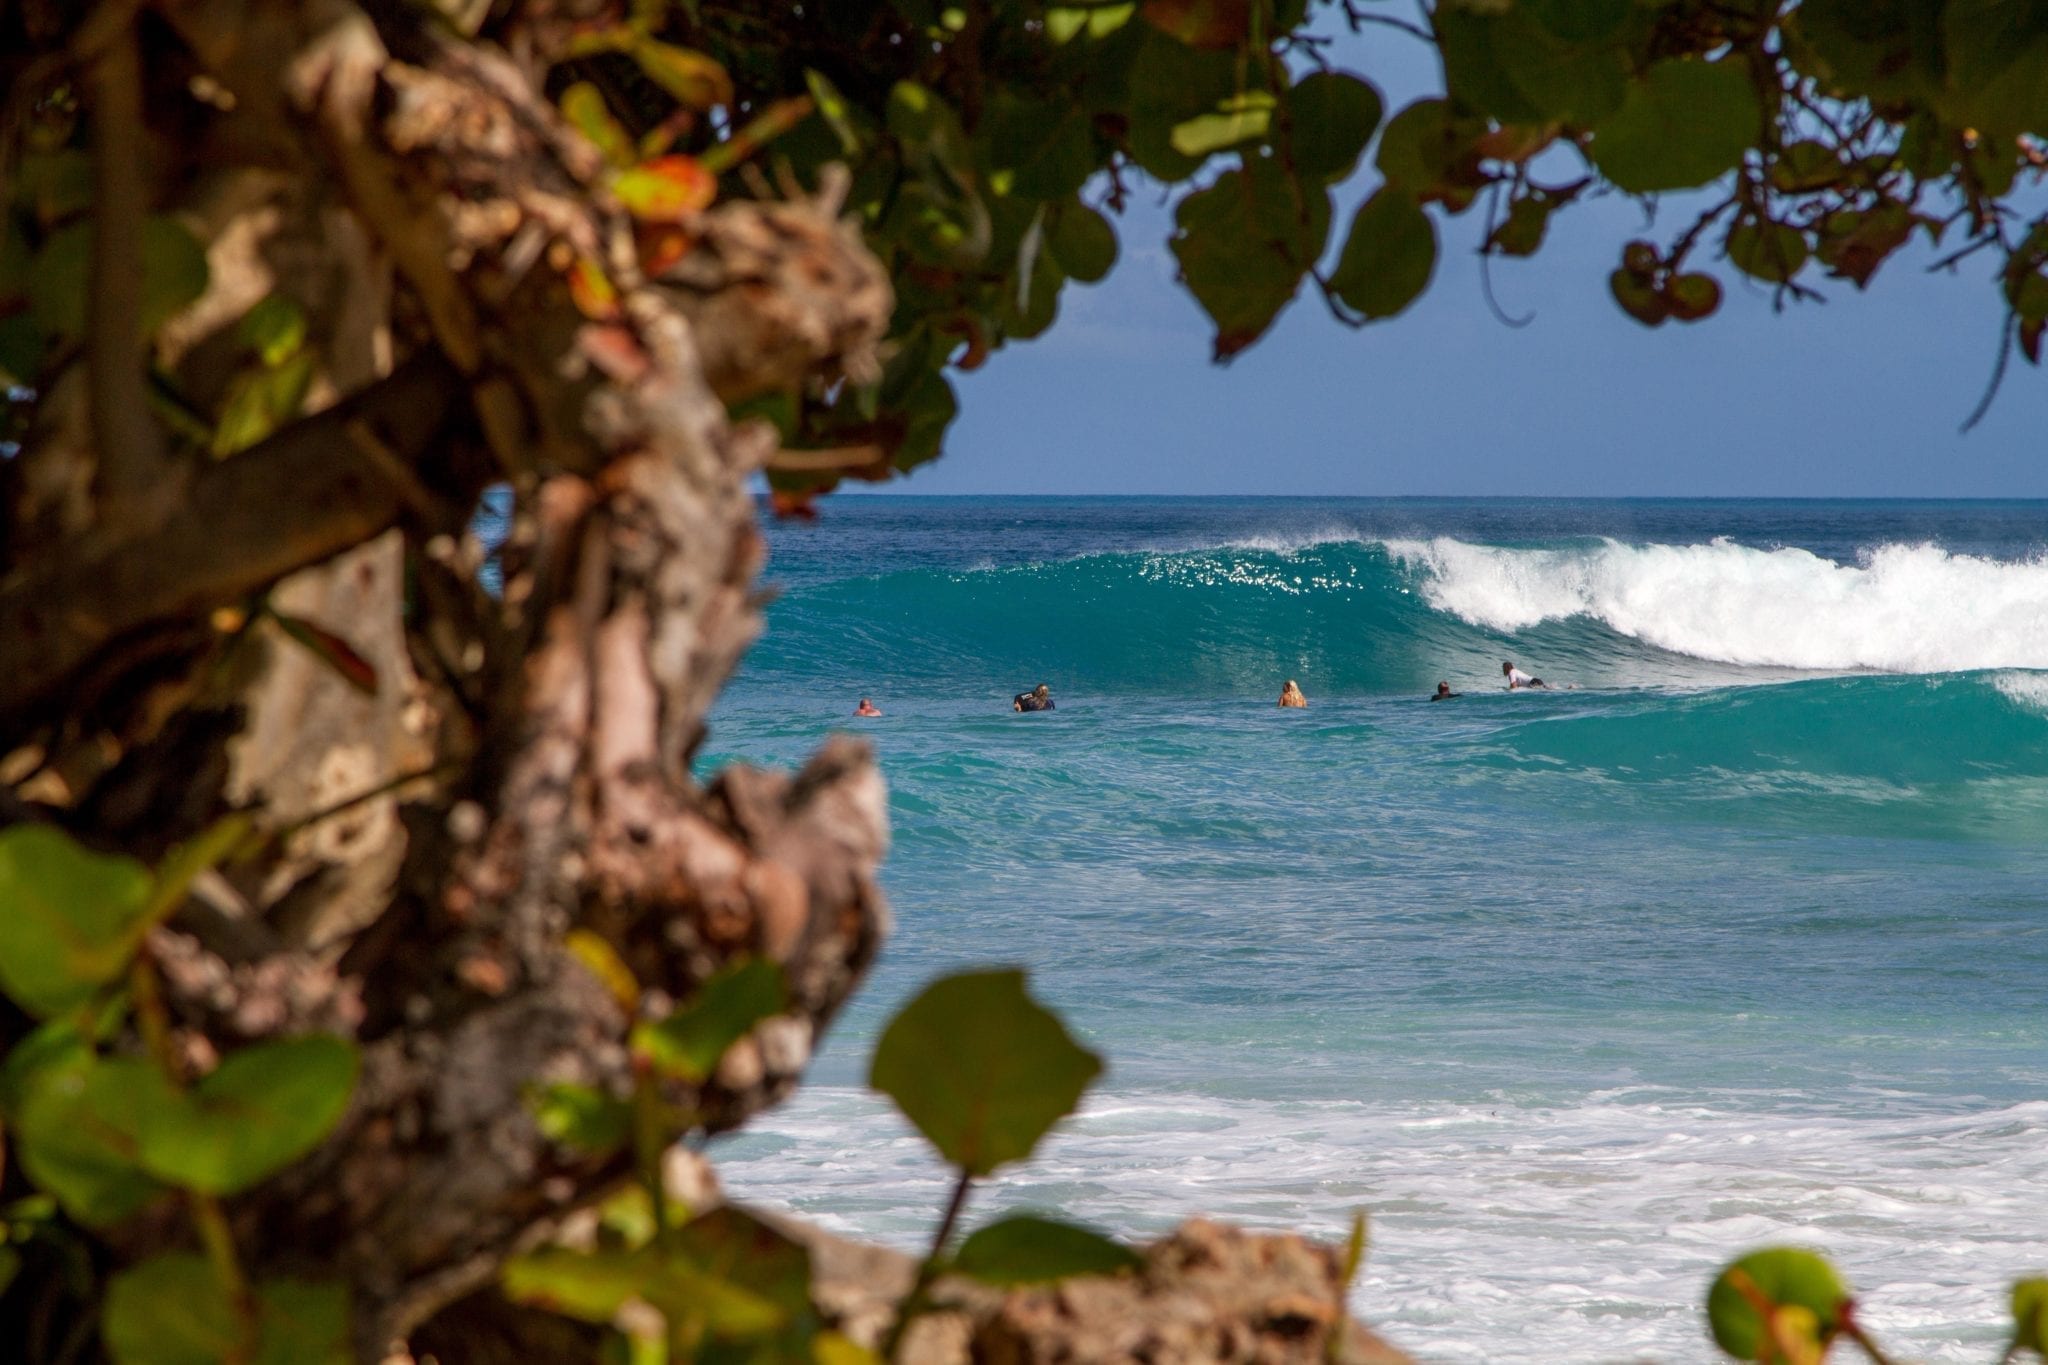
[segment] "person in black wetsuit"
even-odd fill
[[[1428,699],[1433,702],[1460,697],[1462,694],[1451,690],[1450,686],[1447,681],[1440,681],[1437,685],[1436,692]]]
[[[1033,690],[1017,694],[1013,700],[1013,711],[1024,712],[1049,711],[1055,709],[1055,704],[1050,695],[1048,685],[1041,683]]]

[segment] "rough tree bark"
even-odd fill
[[[792,778],[735,770],[700,788],[686,768],[716,694],[758,628],[753,582],[762,557],[747,480],[773,450],[772,434],[729,422],[727,399],[872,373],[892,294],[827,186],[816,200],[729,203],[693,224],[690,268],[672,285],[640,278],[630,224],[602,190],[595,158],[539,93],[536,71],[399,11],[333,3],[249,7],[224,0],[126,12],[75,61],[132,90],[138,39],[160,84],[204,71],[220,90],[202,158],[157,160],[148,184],[133,169],[153,149],[115,144],[102,230],[118,247],[142,199],[212,220],[213,290],[161,339],[158,361],[203,386],[209,338],[264,292],[286,290],[317,320],[331,405],[232,459],[184,467],[169,511],[133,512],[152,493],[81,432],[151,425],[146,408],[105,399],[140,392],[140,369],[115,346],[86,354],[87,385],[51,385],[23,470],[89,451],[106,486],[85,525],[40,517],[13,479],[8,563],[0,580],[0,717],[14,817],[56,820],[90,842],[150,856],[237,807],[278,830],[365,795],[220,878],[150,941],[186,1051],[198,1060],[257,1038],[323,1027],[358,1039],[364,1072],[344,1124],[311,1158],[229,1206],[234,1232],[256,1262],[349,1282],[359,1354],[375,1360],[438,1309],[488,1282],[508,1250],[619,1179],[619,1159],[584,1159],[543,1139],[521,1093],[536,1080],[630,1090],[623,1008],[562,946],[571,927],[607,938],[656,1000],[679,1000],[727,961],[762,953],[784,965],[791,1004],[732,1051],[701,1093],[676,1097],[719,1129],[787,1093],[887,929],[873,874],[887,844],[882,784],[864,747],[835,741]],[[463,525],[490,481],[508,483],[516,509],[498,597],[481,591]],[[277,613],[334,633],[376,672],[366,697],[275,628]],[[617,314],[592,318],[565,282],[577,261],[592,262],[618,286]],[[174,1209],[116,1230],[130,1256],[184,1236]],[[398,287],[388,306],[344,314],[389,262]],[[101,150],[139,133],[98,103]]]
[[[357,1355],[374,1362],[418,1332],[443,1361],[550,1357],[585,1340],[561,1321],[511,1309],[486,1291],[502,1261],[623,1178],[625,1157],[592,1158],[549,1143],[528,1111],[522,1087],[554,1080],[631,1091],[624,1008],[564,945],[572,928],[600,935],[631,968],[657,1011],[736,958],[764,954],[785,968],[790,1006],[729,1051],[713,1078],[675,1101],[723,1129],[788,1093],[888,929],[875,874],[888,840],[882,783],[864,746],[834,740],[794,776],[733,769],[700,786],[687,767],[715,697],[760,625],[753,582],[763,556],[747,480],[775,451],[772,431],[731,422],[727,403],[756,393],[873,377],[893,301],[887,280],[825,184],[812,197],[725,203],[687,226],[690,251],[663,279],[642,276],[630,223],[604,190],[599,161],[541,94],[548,56],[566,41],[576,4],[501,5],[503,48],[453,40],[414,7],[351,1],[109,0],[82,22],[35,3],[14,18],[48,53],[6,68],[29,98],[50,82],[84,81],[98,154],[96,321],[132,327],[135,298],[113,271],[145,211],[180,213],[209,244],[209,292],[158,333],[153,361],[197,397],[218,396],[232,374],[231,326],[258,298],[282,292],[310,319],[322,363],[310,412],[256,447],[217,461],[174,453],[150,414],[136,355],[109,339],[46,376],[29,441],[0,478],[0,822],[51,820],[90,844],[152,858],[232,810],[279,834],[258,857],[215,874],[146,944],[192,1067],[254,1040],[322,1028],[357,1040],[364,1070],[348,1115],[316,1153],[227,1206],[236,1241],[264,1271],[347,1281]],[[1019,1360],[1128,1354],[1104,1322],[1152,1323],[1161,1358],[1310,1359],[1334,1318],[1335,1266],[1326,1253],[1184,1233],[1122,1290],[981,1301],[948,1354]],[[467,523],[492,483],[512,499],[500,593],[486,593]],[[161,1204],[110,1234],[116,1255],[136,1258],[190,1237],[178,1209]],[[300,643],[309,627],[344,642],[369,694]],[[617,289],[615,310],[578,299],[569,277],[594,268]],[[893,1263],[868,1286],[865,1312],[908,1271]],[[29,1021],[0,1005],[0,1046],[20,1038]],[[1196,1283],[1222,1276],[1245,1303]]]

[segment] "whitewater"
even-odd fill
[[[1354,1206],[1371,1211],[1374,1247],[1354,1307],[1424,1360],[1711,1360],[1697,1306],[1715,1266],[1749,1247],[1786,1240],[1827,1250],[1865,1297],[1864,1318],[1902,1356],[1945,1363],[1996,1358],[2009,1279],[2048,1268],[2038,1207],[2048,1170],[2048,587],[2048,504],[2019,503],[857,499],[829,503],[819,525],[771,528],[769,628],[716,713],[703,762],[795,763],[829,731],[852,728],[875,744],[892,791],[894,939],[795,1100],[714,1149],[732,1191],[862,1237],[920,1246],[945,1195],[944,1173],[863,1085],[865,1058],[887,1014],[932,976],[970,964],[1013,961],[1109,1062],[1108,1076],[1035,1161],[992,1180],[971,1209],[1046,1208],[1137,1238],[1197,1213],[1338,1237]],[[1044,681],[1059,701],[1053,715],[1011,715],[1009,695]],[[1499,690],[1503,658],[1557,685],[1531,696]],[[1307,712],[1272,706],[1290,676],[1310,695]],[[1465,695],[1444,705],[1422,699],[1441,678]],[[862,694],[886,715],[851,720]]]

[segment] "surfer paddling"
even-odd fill
[[[1027,712],[1050,711],[1056,708],[1046,684],[1041,683],[1033,690],[1017,694],[1013,700],[1013,712]]]
[[[1448,681],[1441,681],[1437,684],[1435,693],[1428,700],[1432,702],[1459,698],[1462,694],[1452,690]]]
[[[1510,661],[1502,661],[1502,675],[1507,678],[1507,690],[1547,689],[1548,685],[1540,678],[1533,677],[1519,669]]]
[[[875,707],[870,698],[862,697],[854,714],[857,717],[880,717],[883,713]]]

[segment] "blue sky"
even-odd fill
[[[1044,337],[999,351],[979,373],[954,376],[963,406],[942,460],[880,490],[899,493],[1028,493],[1667,496],[2048,496],[2048,375],[2016,357],[1992,413],[1967,437],[1956,430],[1976,404],[1995,359],[2000,313],[1989,261],[1971,260],[1957,276],[1927,274],[1931,253],[1920,243],[1886,263],[1865,293],[1828,279],[1828,302],[1772,314],[1768,292],[1715,261],[1727,297],[1715,318],[1648,331],[1619,312],[1606,288],[1623,242],[1640,234],[1666,242],[1686,222],[1680,201],[1666,200],[1657,229],[1646,234],[1641,206],[1618,196],[1558,213],[1543,251],[1530,261],[1494,261],[1495,293],[1509,313],[1536,315],[1519,331],[1500,324],[1484,305],[1476,253],[1484,208],[1439,223],[1444,249],[1429,293],[1403,316],[1358,332],[1336,324],[1317,297],[1301,296],[1260,343],[1225,368],[1209,363],[1209,325],[1175,278],[1160,190],[1148,185],[1118,225],[1123,254],[1109,278],[1097,287],[1067,286],[1058,321]],[[1433,56],[1399,33],[1375,29],[1337,57],[1381,86],[1391,110],[1439,87]],[[1376,180],[1369,167],[1340,189],[1333,251],[1356,203]]]

